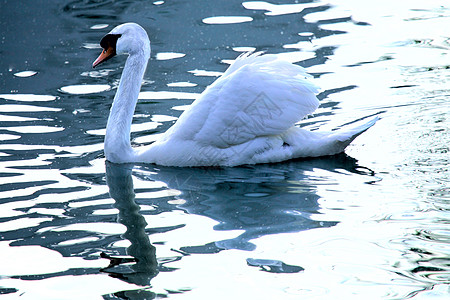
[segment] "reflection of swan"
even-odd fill
[[[141,84],[150,54],[150,42],[144,29],[137,24],[127,23],[116,27],[102,39],[100,45],[105,49],[93,64],[94,67],[117,54],[129,54],[108,120],[105,142],[105,155],[109,161],[121,163],[126,162],[141,162],[175,166],[211,166],[215,165],[230,166],[284,161],[292,158],[330,155],[342,152],[351,141],[374,124],[377,118],[363,125],[333,132],[312,132],[298,128],[294,124],[317,108],[319,103],[315,95],[317,88],[308,80],[309,76],[303,68],[277,58],[275,55],[247,54],[241,55],[218,80],[205,90],[189,109],[182,114],[177,122],[156,142],[144,149],[133,150],[130,144],[130,128]]]
[[[158,264],[156,258],[155,247],[151,245],[148,236],[144,230],[147,224],[144,218],[139,212],[139,206],[134,202],[135,196],[131,174],[133,165],[114,165],[107,162],[106,167],[106,177],[110,195],[115,201],[115,206],[119,211],[118,220],[121,224],[125,225],[127,229],[123,236],[132,243],[127,249],[127,253],[132,256],[134,260],[127,259],[123,260],[104,255],[102,256],[111,259],[110,267],[103,269],[103,272],[109,273],[113,276],[125,281],[142,286],[148,286],[152,278],[158,274]],[[135,264],[131,266],[132,272],[119,272],[112,268],[122,263],[127,263],[135,260]],[[143,291],[139,291],[140,297],[145,296]],[[134,291],[128,291],[129,295]],[[138,298],[133,297],[133,299],[142,299]]]
[[[266,235],[302,231],[314,228],[335,226],[336,222],[324,221],[317,221],[319,208],[316,184],[324,184],[324,179],[305,174],[314,170],[324,170],[328,172],[338,172],[345,169],[348,173],[368,175],[373,179],[372,174],[359,167],[354,159],[343,154],[338,156],[302,161],[292,161],[275,164],[268,164],[231,168],[179,168],[155,166],[136,166],[135,176],[139,177],[143,180],[157,180],[165,183],[169,189],[174,189],[182,192],[178,197],[185,200],[185,204],[177,206],[193,214],[205,216],[218,222],[214,229],[218,231],[242,231],[237,237],[227,240],[212,240],[204,245],[197,245],[181,248],[187,253],[212,253],[225,249],[253,250],[254,246],[250,241]],[[164,207],[164,203],[158,200],[157,205],[161,211],[175,209],[170,204]]]

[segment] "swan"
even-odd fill
[[[359,135],[376,123],[378,116],[366,123],[355,127],[330,132],[310,131],[295,126],[296,123],[317,109],[319,102],[315,95],[319,88],[310,81],[311,77],[304,68],[283,60],[272,54],[252,53],[241,54],[217,80],[209,86],[159,139],[150,146],[131,148],[130,133],[132,121],[143,78],[151,52],[150,41],[146,32],[140,25],[133,23],[126,23],[115,27],[99,41],[103,51],[93,63],[94,68],[116,55],[124,54],[128,55],[109,115],[104,143],[105,158],[112,163],[149,163],[170,166],[186,167],[205,166],[236,166],[246,164],[274,163],[296,158],[315,157],[333,155],[341,152]]]

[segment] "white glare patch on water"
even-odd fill
[[[14,76],[19,77],[30,77],[35,75],[39,72],[33,71],[23,71],[15,73],[14,72]]]
[[[76,239],[68,240],[58,243],[59,246],[64,246],[80,244],[92,242],[98,241],[100,239],[97,237],[84,237],[86,238],[82,238]]]
[[[300,36],[309,37],[314,35],[314,33],[310,32],[301,32],[297,34]]]
[[[159,60],[169,60],[183,57],[187,54],[182,53],[170,52],[160,52],[156,54],[156,59]]]
[[[35,213],[43,215],[49,215],[60,216],[64,214],[65,210],[63,209],[51,208],[53,209],[47,208],[33,208],[29,210],[28,211],[29,214]]]
[[[2,259],[2,266],[1,270],[2,274],[8,274],[8,276],[33,275],[54,273],[64,271],[70,268],[89,267],[101,267],[105,263],[98,260],[88,260],[78,257],[63,257],[59,252],[39,246],[27,246],[15,247],[9,246],[9,242],[0,242],[0,252],[9,259]],[[39,256],[39,260],[35,258]],[[1,286],[4,286],[3,281]]]
[[[25,105],[19,104],[3,104],[5,105],[0,105],[0,112],[46,112],[44,111],[51,112],[57,112],[63,110],[59,108],[44,107],[42,106]]]
[[[44,222],[52,221],[52,218],[34,218],[22,217],[24,218],[15,219],[13,220],[0,223],[0,232],[3,232],[12,231],[24,228],[29,228],[37,226]]]
[[[169,99],[195,99],[201,94],[195,93],[181,92],[159,91],[146,91],[140,93],[138,99],[154,100]]]
[[[3,122],[21,122],[34,121],[39,120],[41,119],[26,117],[15,116],[7,115],[0,115],[0,121]]]
[[[140,205],[140,210],[141,212],[148,211],[154,211],[156,210],[156,206],[144,205]]]
[[[224,59],[220,61],[222,62],[220,63],[222,63],[230,65],[236,60],[230,59]]]
[[[302,4],[304,3],[288,4],[273,4],[268,2],[262,1],[249,1],[242,3],[243,7],[250,10],[263,10],[268,11],[264,14],[271,16],[283,15],[288,14],[298,13],[302,12],[305,8],[309,8],[316,7],[323,5],[322,3],[308,3]]]
[[[62,127],[54,127],[38,125],[33,125],[35,126],[13,126],[1,128],[2,129],[4,129],[20,133],[52,133],[60,131],[62,131],[65,129]]]
[[[11,140],[20,139],[21,137],[21,136],[9,134],[0,134],[0,140],[6,141],[7,140]]]
[[[177,118],[175,117],[163,115],[153,115],[151,119],[154,122],[168,122],[177,120]]]
[[[173,205],[182,205],[186,203],[187,202],[183,199],[177,199],[173,200],[170,200],[166,203]]]
[[[211,71],[195,69],[193,70],[189,70],[188,72],[193,74],[195,76],[203,76],[218,77],[222,75],[224,73],[215,71]]]
[[[160,5],[164,4],[164,1],[154,1],[153,4],[156,5]]]
[[[73,85],[62,87],[61,86],[60,91],[70,94],[79,95],[86,94],[99,93],[107,91],[111,89],[111,86],[104,84],[86,84],[84,85]]]
[[[254,47],[247,47],[241,46],[243,47],[233,47],[232,49],[237,52],[252,52],[256,50],[256,48]]]
[[[234,24],[247,22],[251,22],[254,18],[247,16],[217,16],[215,17],[211,17],[205,18],[201,21],[206,24]]]
[[[165,122],[177,120],[177,118],[172,116],[162,115],[153,115],[151,118],[152,121],[155,122]]]
[[[99,43],[84,43],[82,47],[86,49],[101,49],[101,45],[100,47]]]
[[[176,106],[173,106],[172,109],[178,111],[183,111],[187,110],[190,106],[191,105],[180,105]]]
[[[198,85],[196,83],[186,82],[174,82],[172,83],[168,83],[167,86],[170,87],[194,87]]]
[[[39,280],[6,279],[2,280],[2,287],[13,287],[19,290],[13,297],[19,294],[21,299],[29,300],[43,299],[47,300],[52,299],[63,299],[67,300],[72,299],[104,299],[103,295],[115,293],[115,292],[141,289],[143,287],[133,284],[124,282],[103,274],[97,274],[95,275],[83,275],[75,276],[71,275],[67,276],[62,275],[57,277],[52,277]],[[83,260],[84,265],[78,264],[73,266],[75,268],[99,268],[106,267],[105,260]],[[65,266],[61,263],[68,261],[69,262],[79,258],[65,258],[60,260],[42,260],[47,264],[55,266]],[[61,270],[64,271],[72,267],[70,264],[68,267]]]
[[[97,30],[104,29],[108,27],[110,25],[108,24],[98,24],[91,26],[90,29]]]
[[[52,101],[57,99],[57,97],[56,96],[46,95],[24,94],[0,94],[0,98],[7,99],[5,100],[10,100],[28,102],[32,102],[37,101],[35,102],[44,101]]]
[[[93,211],[92,214],[93,215],[117,215],[119,212],[119,210],[115,208],[110,208],[108,209],[98,209]]]
[[[72,114],[76,115],[80,113],[86,113],[90,112],[90,110],[84,109],[79,108],[81,109],[76,109],[72,111]]]
[[[96,222],[94,223],[78,223],[66,225],[51,229],[55,232],[74,231],[84,231],[93,232],[110,235],[115,234],[121,234],[125,232],[126,228],[124,225],[117,223]]]

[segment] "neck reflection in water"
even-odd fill
[[[118,222],[126,226],[126,231],[123,235],[124,238],[129,240],[131,244],[127,249],[127,253],[134,258],[116,258],[102,253],[102,257],[110,259],[110,265],[106,268],[102,269],[102,272],[108,273],[112,276],[127,282],[142,286],[148,286],[151,279],[157,275],[158,271],[158,266],[155,248],[150,242],[149,238],[145,231],[145,228],[147,224],[143,216],[139,213],[140,208],[135,202],[135,196],[131,174],[133,165],[127,164],[114,164],[106,162],[106,179],[109,189],[110,196],[115,200],[114,208],[119,209]],[[129,268],[124,268],[122,264],[127,264],[134,262]],[[144,292],[152,293],[149,291],[142,291],[137,291],[142,296]],[[132,293],[135,291],[126,291],[127,294]]]

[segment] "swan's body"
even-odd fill
[[[273,55],[245,54],[238,57],[225,73],[203,92],[195,102],[183,113],[175,124],[157,141],[150,146],[139,149],[132,149],[130,142],[130,128],[142,80],[150,54],[150,42],[144,29],[137,24],[127,23],[114,28],[101,42],[104,52],[94,63],[94,67],[115,54],[129,54],[109,116],[105,140],[105,155],[108,161],[118,163],[135,162],[152,163],[169,166],[231,166],[250,164],[278,162],[294,158],[332,155],[342,152],[351,141],[374,124],[377,118],[363,125],[351,129],[328,132],[312,132],[296,127],[295,123],[314,111],[320,105],[315,95],[319,89],[308,80],[310,77],[303,68],[282,60]]]

